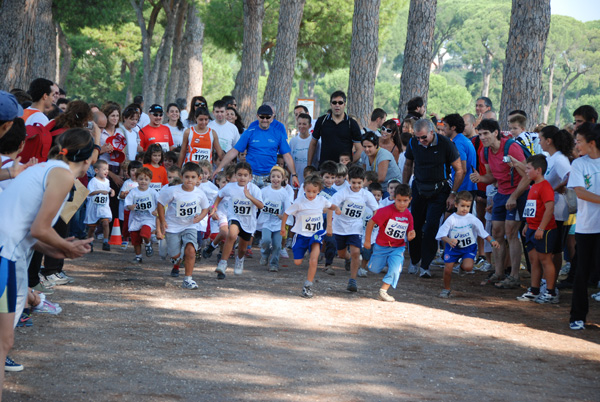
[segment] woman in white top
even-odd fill
[[[173,142],[175,147],[181,147],[183,138],[184,130],[184,126],[180,118],[180,114],[181,112],[177,104],[171,102],[167,107],[167,119],[166,126],[170,129]]]
[[[134,106],[128,106],[123,112],[123,120],[116,132],[118,132],[125,136],[127,143],[124,150],[125,156],[128,161],[134,161],[138,152],[142,150],[139,144],[140,142],[138,134],[134,130],[139,120],[140,114],[138,109]]]
[[[73,258],[80,257],[91,250],[89,244],[92,239],[82,240],[64,239],[51,227],[56,222],[74,184],[74,180],[85,173],[93,159],[97,158],[98,153],[94,139],[86,129],[69,129],[58,138],[57,145],[50,153],[49,157],[53,159],[29,168],[18,176],[6,190],[0,194],[0,273],[0,289],[2,293],[0,300],[0,358],[5,359],[8,352],[13,345],[15,317],[19,317],[23,309],[28,290],[27,261],[34,249],[56,258]],[[0,382],[3,382],[4,369],[0,375]]]

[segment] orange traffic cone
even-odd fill
[[[113,225],[110,238],[108,244],[113,245],[121,245],[123,240],[122,239],[119,220],[120,219],[116,218]]]

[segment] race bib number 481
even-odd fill
[[[398,240],[404,239],[408,227],[408,223],[389,220],[385,228],[385,234],[391,238]]]
[[[99,195],[94,196],[93,201],[96,204],[103,205],[107,203],[108,201],[108,195],[99,194]]]

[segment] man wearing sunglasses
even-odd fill
[[[450,209],[454,204],[456,194],[459,187],[462,183],[465,175],[458,150],[453,142],[446,137],[435,132],[435,127],[430,119],[420,119],[415,122],[414,128],[415,134],[410,140],[405,153],[406,160],[403,172],[403,183],[407,184],[414,171],[414,179],[412,185],[412,211],[416,236],[410,243],[411,264],[409,268],[410,275],[416,273],[420,261],[420,278],[432,278],[429,267],[435,256],[437,249],[437,244],[435,237],[439,227],[440,218],[446,209]],[[454,181],[451,188],[449,181],[451,168],[455,170]]]
[[[214,176],[237,157],[239,153],[247,152],[246,160],[252,168],[253,182],[261,188],[265,186],[271,168],[277,164],[277,155],[281,153],[287,166],[292,173],[292,181],[294,186],[298,186],[299,184],[293,159],[291,155],[291,150],[287,141],[287,132],[275,128],[272,124],[274,117],[273,109],[267,105],[262,105],[257,110],[258,125],[250,126],[242,135],[233,148],[227,152],[220,164],[215,170]]]
[[[165,125],[161,124],[164,114],[162,106],[154,103],[149,109],[150,123],[139,131],[140,145],[145,152],[149,146],[156,143],[162,146],[163,152],[167,152],[175,148],[170,129]]]
[[[338,161],[341,153],[347,153],[353,155],[353,162],[357,162],[362,153],[361,136],[360,128],[357,122],[345,113],[346,95],[343,91],[335,91],[330,98],[330,111],[317,119],[308,153],[308,160],[313,160],[319,139],[321,139],[321,150],[319,158],[319,165],[328,160]]]

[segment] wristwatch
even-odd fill
[[[295,173],[291,175],[292,177],[296,176],[297,178],[297,174]]]
[[[455,191],[451,191],[450,193],[451,195],[455,195],[458,193]]]

